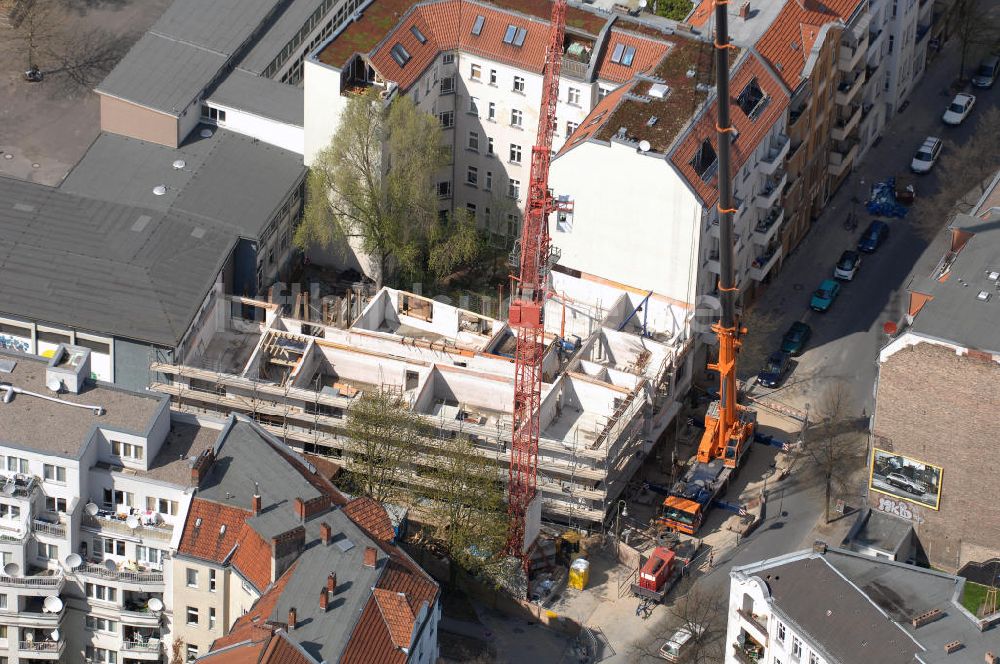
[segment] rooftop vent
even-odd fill
[[[918,628],[922,626],[930,623],[942,617],[944,613],[939,609],[933,609],[917,616],[912,619],[911,623],[914,628]]]
[[[227,524],[222,524],[220,527],[219,532],[220,536],[224,536],[226,532],[227,528]]]
[[[950,654],[962,648],[962,642],[956,640],[945,644],[944,646],[944,650],[946,654]]]
[[[658,120],[657,116],[652,116],[647,120],[646,125],[647,127],[651,127],[655,125],[656,124]]]
[[[16,365],[16,361],[12,360],[0,360],[0,373],[12,373]]]
[[[202,519],[201,517],[197,517],[195,521],[195,527],[197,528],[201,526],[202,524]]]
[[[182,169],[186,166],[186,162],[182,159],[178,159],[172,162],[172,164],[173,168],[178,170]]]
[[[664,99],[667,95],[669,91],[669,87],[666,84],[656,83],[651,86],[648,93],[650,97],[653,97],[659,99]]]
[[[153,193],[157,196],[163,196],[166,192],[166,187],[163,185],[158,185],[153,188]]]
[[[196,227],[191,231],[191,236],[197,239],[200,239],[204,237],[206,232],[204,228],[200,227]]]
[[[75,394],[79,394],[90,375],[91,361],[89,349],[79,346],[60,344],[50,359],[46,369],[46,385],[58,385],[60,389],[64,389]]]
[[[140,215],[130,229],[134,232],[142,232],[152,219],[149,215]]]
[[[712,86],[706,83],[699,83],[695,86],[697,91],[704,93],[708,93],[712,90]]]
[[[986,276],[989,280],[996,281],[1000,278],[1000,271],[987,270]]]
[[[977,295],[977,300],[984,301],[988,301],[991,297],[991,293],[984,290],[980,290]]]
[[[689,78],[693,78],[697,75],[697,71],[694,69],[688,69],[686,72],[686,77]]]
[[[212,130],[207,128],[203,128],[200,132],[200,137],[203,138],[210,138],[213,134]]]
[[[335,542],[335,546],[337,546],[341,551],[345,553],[351,549],[355,546],[353,542],[346,538],[342,538]]]

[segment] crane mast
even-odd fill
[[[536,141],[532,149],[530,176],[525,214],[520,241],[515,247],[515,257],[518,274],[509,310],[509,323],[516,333],[512,447],[508,489],[510,526],[506,553],[519,557],[526,568],[528,542],[525,542],[525,523],[528,509],[535,497],[536,487],[544,345],[544,302],[548,287],[549,271],[556,257],[550,244],[548,217],[557,207],[548,187],[548,180],[553,135],[555,127],[566,13],[566,0],[554,0],[544,67],[542,97]]]

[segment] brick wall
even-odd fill
[[[982,559],[984,552],[1000,555],[1000,509],[997,452],[1000,447],[1000,410],[997,406],[1000,382],[1000,363],[957,355],[952,349],[924,343],[896,352],[881,366],[878,385],[875,424],[876,445],[942,468],[940,510],[936,511],[908,501],[920,541],[932,564],[952,571],[971,559]],[[872,493],[870,503],[877,507],[880,494]]]

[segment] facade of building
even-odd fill
[[[828,664],[839,662],[877,662],[881,664],[944,663],[976,664],[997,661],[1000,639],[995,630],[988,629],[989,621],[974,617],[962,604],[966,579],[937,571],[832,548],[818,541],[815,548],[735,568],[730,573],[730,589],[725,664],[777,663]]]
[[[983,400],[1000,376],[1000,337],[995,330],[1000,310],[1000,236],[996,229],[1000,191],[998,176],[971,215],[959,215],[951,226],[952,244],[930,276],[909,283],[909,311],[903,329],[880,351],[875,414],[870,428],[875,452],[869,498],[872,507],[895,513],[912,521],[925,558],[941,569],[956,570],[968,562],[991,559],[1000,552],[1000,518],[994,501],[983,499],[983,489],[992,479],[989,459],[1000,429]]]

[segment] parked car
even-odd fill
[[[764,366],[759,373],[757,377],[757,383],[765,387],[774,388],[779,386],[783,379],[790,369],[790,355],[785,352],[779,351],[771,354]]]
[[[847,250],[842,253],[835,267],[834,274],[834,278],[850,281],[854,278],[861,264],[861,256],[857,251]]]
[[[981,88],[991,88],[1000,73],[1000,56],[992,56],[983,60],[980,64],[971,80],[973,86]]]
[[[858,250],[865,253],[874,253],[882,243],[888,238],[889,232],[889,225],[882,221],[876,220],[871,222],[863,233],[857,245]]]
[[[684,626],[678,630],[663,644],[659,650],[659,657],[671,662],[677,662],[682,660],[682,658],[689,654],[691,647],[694,643],[695,635],[699,636],[703,633],[705,628],[699,625],[693,625],[690,627]]]
[[[955,97],[946,110],[942,117],[942,121],[946,124],[954,126],[960,125],[970,113],[976,101],[976,96],[965,93],[959,93]]]
[[[933,137],[927,137],[922,144],[911,161],[911,170],[915,173],[926,173],[930,171],[940,154],[942,147],[942,142],[939,138]]]
[[[783,336],[780,350],[791,355],[799,355],[804,351],[806,344],[811,336],[811,329],[809,325],[800,321],[794,321]]]
[[[838,295],[841,287],[839,283],[831,278],[823,281],[817,289],[813,293],[810,303],[812,309],[819,312],[824,312],[828,310]]]
[[[919,496],[927,492],[927,487],[924,483],[911,479],[900,473],[896,472],[889,474],[886,479],[886,483]]]

